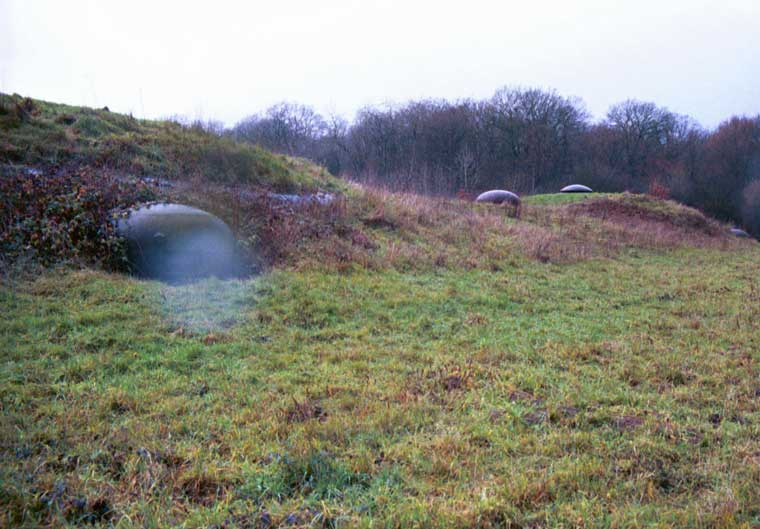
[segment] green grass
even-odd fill
[[[200,180],[213,183],[264,187],[281,191],[335,190],[341,188],[340,183],[321,168],[306,161],[275,154],[253,145],[242,143],[208,132],[201,126],[184,126],[172,121],[144,120],[104,110],[31,100],[26,107],[21,96],[0,94],[0,163],[39,166],[73,162],[120,170],[126,173],[178,180]]]
[[[348,527],[529,527],[750,527],[760,523],[759,395],[760,299],[757,277],[760,250],[750,247],[730,252],[695,249],[546,266],[518,257],[504,270],[356,271],[280,270],[251,280],[173,287],[89,271],[50,272],[33,281],[7,282],[0,296],[0,402],[2,406],[0,502],[8,526],[73,526],[90,522],[121,527],[254,527],[265,521]]]
[[[522,197],[523,204],[535,206],[546,206],[570,204],[595,200],[602,198],[612,198],[622,196],[618,193],[556,193],[552,194],[546,194],[530,195]]]
[[[48,165],[57,161],[75,161],[101,168],[191,181],[171,189],[168,199],[202,207],[226,220],[250,249],[263,252],[264,274],[252,279],[171,286],[91,270],[49,269],[29,277],[34,267],[22,260],[7,264],[0,288],[0,527],[192,527],[243,528],[281,526],[346,527],[760,527],[760,297],[758,244],[730,237],[727,227],[677,203],[639,195],[543,195],[526,198],[519,219],[505,207],[387,192],[339,184],[310,162],[285,158],[171,122],[146,122],[109,112],[5,97],[0,115],[0,162]],[[330,205],[288,209],[239,194],[240,186],[288,190],[341,189],[344,194]]]

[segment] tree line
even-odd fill
[[[568,183],[581,183],[600,191],[653,192],[671,197],[728,221],[732,221],[760,234],[760,117],[731,117],[713,130],[705,129],[688,116],[679,115],[653,103],[628,100],[612,106],[602,120],[593,121],[582,100],[562,96],[550,90],[505,87],[486,100],[421,100],[399,105],[361,108],[352,123],[337,115],[323,116],[304,104],[282,103],[246,118],[224,133],[281,153],[309,158],[327,167],[331,173],[394,189],[441,195],[474,194],[487,189],[504,188],[520,193],[554,192]]]

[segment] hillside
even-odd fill
[[[139,122],[140,132],[109,131],[137,152],[148,144],[160,147],[164,162],[141,174],[173,179],[172,187],[146,186],[127,165],[99,166],[100,144],[75,131],[65,158],[81,162],[74,172],[51,169],[37,176],[38,192],[18,170],[4,178],[13,185],[14,226],[4,244],[17,249],[0,284],[0,527],[400,527],[752,527],[760,522],[760,287],[760,246],[731,236],[726,226],[676,202],[631,194],[528,196],[518,218],[504,207],[400,193],[332,182],[319,169],[174,124]],[[117,273],[93,256],[105,246],[65,239],[83,250],[76,255],[58,250],[62,235],[48,233],[50,211],[70,231],[104,197],[121,206],[147,199],[180,201],[212,211],[228,222],[260,273],[228,282],[212,279],[181,286],[139,280]],[[184,178],[159,138],[168,132],[200,139],[217,149],[245,150],[299,172],[289,190],[337,190],[331,202],[284,203],[266,193],[277,181],[255,171]],[[40,110],[1,139],[16,164],[43,165],[47,144],[36,139],[45,127],[71,129],[52,115],[77,111],[35,102]],[[216,162],[202,157],[199,167],[217,167]],[[103,120],[130,119],[105,112]],[[81,110],[78,119],[102,111]]]
[[[74,164],[121,171],[132,175],[188,181],[199,179],[208,182],[264,187],[283,192],[303,191],[334,187],[337,183],[328,177],[327,172],[307,162],[278,155],[249,144],[239,143],[207,131],[202,123],[188,126],[172,121],[150,121],[112,112],[107,109],[96,109],[58,104],[12,95],[0,94],[0,164],[21,164],[33,167],[47,167],[54,164]]]

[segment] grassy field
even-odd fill
[[[52,271],[32,281],[6,284],[2,291],[0,396],[2,407],[0,501],[6,526],[75,526],[87,523],[125,527],[259,527],[283,525],[362,527],[755,527],[760,521],[760,383],[758,365],[760,342],[760,250],[747,248],[730,252],[695,249],[556,265],[518,258],[503,270],[361,271],[278,270],[250,280],[170,286],[90,271]]]
[[[110,113],[3,96],[0,112],[0,162],[10,166],[14,209],[0,212],[0,234],[15,253],[0,258],[0,527],[236,528],[303,527],[452,527],[757,528],[760,522],[760,246],[731,237],[726,226],[674,202],[633,194],[549,195],[527,197],[520,215],[499,206],[389,192],[338,182],[314,165],[232,142],[203,130],[167,122],[144,122]],[[105,273],[87,253],[89,235],[71,238],[83,253],[58,248],[86,220],[95,231],[108,223],[102,200],[129,205],[141,196],[134,176],[172,178],[175,185],[150,196],[205,208],[227,221],[261,273],[248,279],[169,285]],[[267,198],[266,190],[335,191],[332,203],[295,206]],[[18,164],[41,165],[48,171],[35,177]],[[55,163],[80,163],[70,172],[58,172]]]

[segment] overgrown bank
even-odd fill
[[[51,103],[15,95],[0,94],[0,163],[45,168],[64,165],[87,166],[94,169],[114,170],[131,175],[187,181],[198,179],[219,184],[234,184],[261,187],[284,192],[304,191],[336,186],[336,182],[317,166],[281,155],[277,155],[259,147],[234,141],[207,129],[203,123],[184,125],[174,121],[151,121],[111,112],[107,108],[96,109]]]
[[[0,267],[62,264],[102,266],[109,270],[122,270],[124,266],[123,248],[114,232],[114,218],[136,205],[154,201],[186,198],[179,190],[203,188],[244,190],[246,196],[266,196],[272,192],[303,193],[340,190],[345,186],[327,174],[325,170],[304,160],[274,154],[258,147],[233,141],[205,128],[204,124],[185,125],[172,121],[146,121],[100,109],[77,107],[0,94]],[[224,205],[218,204],[211,209],[219,210]]]
[[[614,258],[640,250],[662,252],[683,248],[718,248],[726,251],[754,245],[731,236],[728,227],[684,206],[643,195],[590,195],[586,197],[540,196],[528,198],[517,219],[503,207],[350,186],[323,202],[308,199],[284,200],[279,195],[248,186],[222,186],[201,181],[173,183],[169,188],[109,170],[82,167],[70,170],[55,169],[36,175],[20,167],[6,173],[0,185],[4,206],[0,214],[0,243],[4,267],[63,264],[95,267],[122,272],[126,266],[124,246],[114,230],[114,221],[134,205],[167,200],[195,206],[216,214],[231,226],[250,271],[279,267],[338,270],[365,269],[427,270],[456,268],[498,270],[526,259],[547,263],[567,263],[600,258]]]

